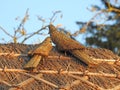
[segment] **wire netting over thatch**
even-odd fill
[[[41,61],[40,62],[38,67],[34,71],[24,70],[23,67],[30,58],[27,54],[28,51],[37,47],[37,45],[33,46],[35,45],[8,44],[0,45],[0,54],[1,52],[0,59],[0,90],[102,90],[107,89],[116,90],[120,90],[120,64],[112,64],[112,65],[105,63],[101,63],[92,67],[89,67],[84,64],[74,57],[68,53],[64,52],[58,52],[54,47],[53,49],[48,57],[49,58],[45,58]],[[105,53],[107,58],[108,56],[107,52],[108,53],[110,54],[111,60],[112,56],[114,59],[119,58],[119,57],[115,55],[111,52],[109,53],[109,50],[108,52],[104,51]],[[93,48],[92,50],[91,48],[91,55],[95,57],[92,52],[94,52]],[[98,51],[98,53],[100,49],[95,49],[95,51]],[[15,55],[15,54],[20,54],[16,56]],[[86,51],[88,54],[88,49]]]

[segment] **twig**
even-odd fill
[[[16,32],[20,30],[20,29],[24,24],[28,18],[29,17],[28,13],[29,9],[27,9],[25,15],[22,20],[17,29],[16,31],[15,29],[15,35],[13,36],[16,36]]]
[[[69,84],[64,85],[66,86],[60,87],[62,88],[58,90],[70,90],[70,88],[76,85],[79,85],[80,81],[81,80],[76,80],[71,83]]]
[[[95,18],[102,13],[104,12],[102,10],[100,11],[93,16],[90,20],[90,21],[85,24],[85,27],[89,27],[88,26],[94,19]]]
[[[2,83],[10,87],[13,86],[7,82],[3,80],[0,80],[0,83]]]
[[[92,21],[93,22],[94,19],[99,15],[105,11],[103,10],[100,11],[93,16],[84,26],[80,29],[80,31],[77,31],[72,34],[72,36],[77,36],[78,35],[81,30],[86,30],[86,29],[89,25]]]
[[[107,90],[120,90],[120,84],[118,85],[113,88],[109,89],[104,89]]]
[[[80,80],[86,83],[91,86],[97,90],[103,90],[103,88],[102,88],[97,85],[96,85],[89,81],[85,79],[78,76],[72,75],[73,74],[68,74],[68,76],[72,77],[78,80]]]
[[[13,87],[8,90],[17,90],[18,88],[22,88],[23,86],[27,85],[32,82],[36,80],[34,78],[30,78],[14,86],[15,88],[16,86],[16,89],[14,88]],[[39,74],[35,75],[36,78],[38,78],[42,76],[42,74]]]
[[[47,28],[49,26],[47,25],[43,27],[37,31],[28,36],[29,37],[24,38],[22,42],[20,43],[23,43],[28,39],[35,35],[36,34],[37,34],[41,31]]]
[[[51,18],[50,19],[50,23],[54,22],[56,18],[55,19],[56,14],[61,13],[61,11],[57,11],[53,12],[53,14]]]
[[[111,2],[107,2],[105,1],[107,7],[107,11],[110,12],[114,12],[118,14],[120,13],[120,10],[118,8],[114,7],[109,3]]]
[[[55,88],[60,88],[58,86],[48,81],[41,78],[36,77],[33,75],[26,73],[22,72],[18,72],[20,73],[33,78],[37,80],[41,81]]]
[[[0,28],[4,33],[12,38],[14,37],[9,33],[1,26],[0,27]]]

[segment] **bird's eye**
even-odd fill
[[[50,40],[50,43],[52,43],[52,40]]]

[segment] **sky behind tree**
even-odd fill
[[[2,0],[0,4],[0,9],[1,13],[0,16],[0,26],[1,26],[8,32],[12,34],[19,24],[19,19],[21,20],[24,16],[27,9],[29,8],[29,19],[25,25],[25,28],[27,32],[33,32],[41,28],[41,23],[37,18],[37,16],[40,16],[46,19],[47,20],[52,16],[52,12],[60,10],[62,12],[63,16],[63,18],[59,18],[59,16],[54,23],[55,25],[60,24],[64,25],[62,26],[64,27],[72,33],[79,29],[79,27],[74,23],[77,21],[88,21],[93,17],[95,13],[90,12],[87,8],[90,8],[92,4],[93,5],[99,5],[101,6],[100,0],[58,0],[54,1],[44,0],[36,0],[32,1],[28,0],[14,0],[16,1],[10,0]],[[0,31],[1,35],[0,34],[0,38],[4,38],[7,40],[5,41],[10,40],[10,38],[6,36],[3,32],[4,31]],[[34,43],[34,39],[36,39],[40,37],[35,37],[32,40],[32,38],[25,43]],[[81,36],[77,38],[81,40],[82,40],[82,38]],[[16,22],[15,18],[19,18],[18,19]]]

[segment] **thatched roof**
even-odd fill
[[[23,67],[30,58],[27,54],[28,51],[35,48],[38,45],[33,45],[13,44],[1,44],[0,47],[0,90],[102,90],[107,89],[116,90],[120,90],[120,65],[119,63],[115,64],[110,64],[103,62],[97,65],[90,67],[89,67],[83,63],[79,60],[75,58],[70,54],[65,52],[59,52],[54,47],[53,49],[48,57],[49,58],[45,58],[41,61],[40,62],[38,67],[33,71],[28,71],[23,69]],[[111,51],[104,49],[96,49],[88,48],[85,52],[95,57],[99,57],[102,60],[103,56],[109,59],[116,59],[120,58],[116,55],[114,55]],[[99,55],[94,52],[100,52],[104,51],[103,55]]]

